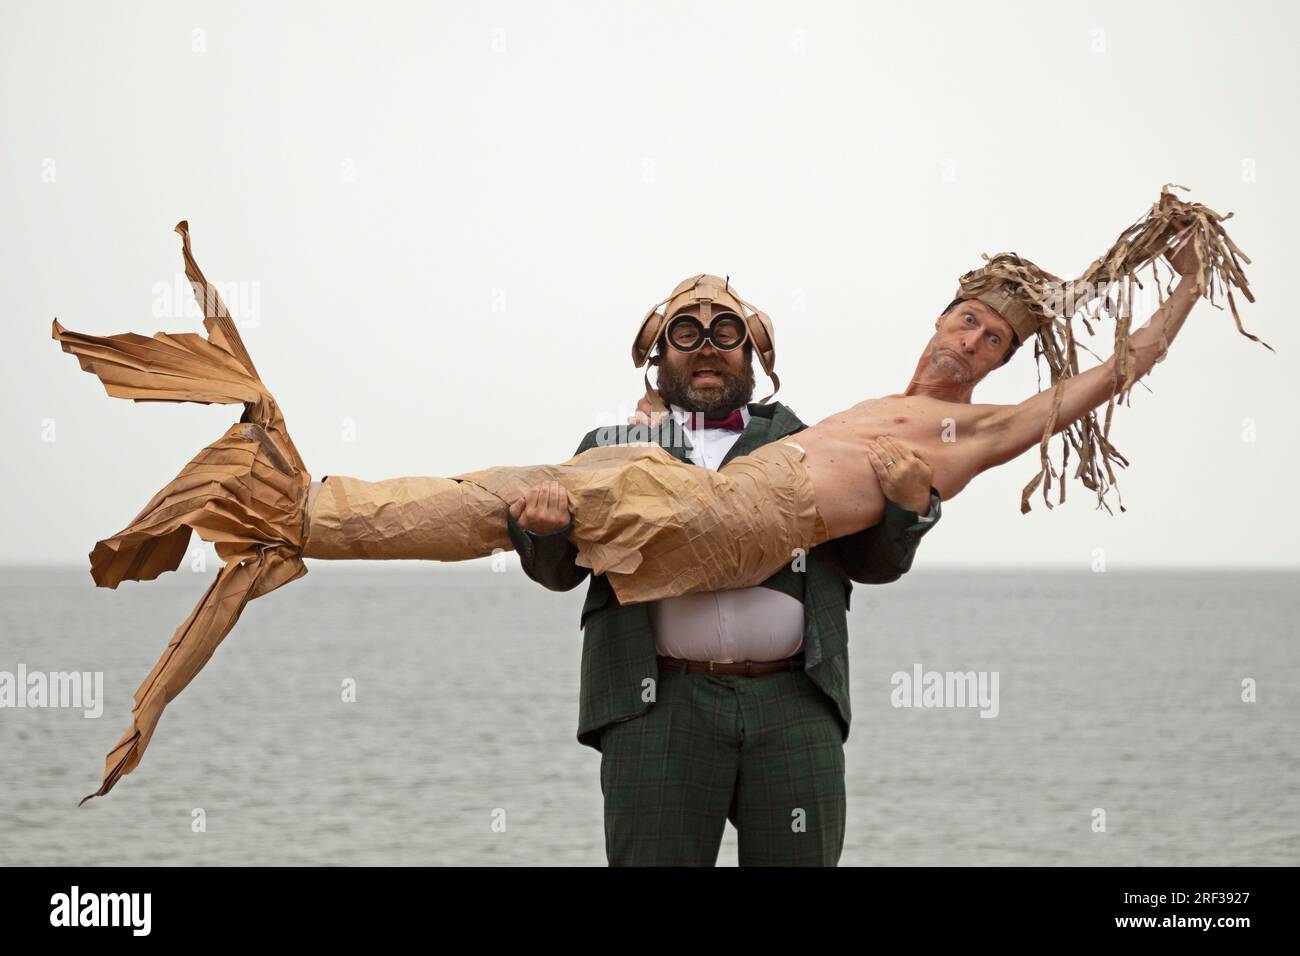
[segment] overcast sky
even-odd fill
[[[95,540],[119,531],[191,456],[238,418],[238,408],[115,401],[49,338],[52,318],[83,333],[202,331],[182,282],[178,219],[189,219],[196,258],[212,281],[231,284],[246,343],[312,472],[374,479],[567,459],[586,430],[625,414],[643,388],[628,352],[641,315],[688,274],[722,273],[775,321],[782,399],[809,423],[862,399],[901,390],[957,277],[996,251],[1015,250],[1063,276],[1081,271],[1173,181],[1219,212],[1235,211],[1229,232],[1253,260],[1246,324],[1278,349],[1275,356],[1235,334],[1230,314],[1199,304],[1172,352],[1115,421],[1115,442],[1133,463],[1119,483],[1128,513],[1109,517],[1076,484],[1065,507],[1019,515],[1019,490],[1037,469],[1033,452],[973,482],[926,541],[917,566],[1000,565],[1088,567],[1102,549],[1108,566],[1296,566],[1300,525],[1286,491],[1300,466],[1293,396],[1299,337],[1286,282],[1297,273],[1296,7],[1282,3],[600,3],[370,4],[5,3],[0,41],[0,222],[6,343],[0,425],[5,443],[0,562],[83,563]],[[1038,388],[1026,349],[976,390],[979,401],[1020,401]]]

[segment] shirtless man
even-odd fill
[[[879,522],[885,502],[877,476],[879,470],[916,467],[917,457],[932,470],[932,484],[944,501],[952,499],[983,471],[1010,461],[1042,441],[1054,398],[1054,389],[1046,389],[1016,405],[973,404],[971,398],[976,385],[1020,344],[1010,323],[982,301],[972,299],[955,301],[935,322],[935,330],[904,392],[865,401],[831,416],[786,440],[802,448],[815,490],[816,505],[832,538],[849,535]],[[1182,277],[1169,299],[1131,339],[1130,348],[1136,361],[1135,380],[1144,377],[1178,333],[1196,300],[1197,256],[1188,244],[1169,260]],[[1053,433],[1058,433],[1116,393],[1113,356],[1105,363],[1063,381],[1063,398]],[[644,398],[637,406],[642,415],[654,418]],[[956,441],[942,441],[945,432],[956,436]],[[881,461],[882,448],[891,458]]]
[[[859,403],[781,441],[798,447],[811,486],[809,496],[830,540],[850,535],[879,524],[886,504],[879,473],[927,466],[940,499],[951,500],[979,473],[1012,460],[1043,440],[1059,388],[1060,405],[1052,433],[1064,431],[1118,392],[1114,357],[1086,372],[1069,377],[1017,405],[973,404],[972,389],[1020,343],[1017,327],[1027,338],[1039,322],[1014,295],[1004,299],[1006,316],[990,306],[980,298],[960,299],[935,320],[935,331],[905,392]],[[481,535],[445,534],[442,526],[465,527],[488,523],[497,534],[495,510],[501,490],[513,489],[511,513],[525,520],[547,485],[536,485],[522,500],[520,484],[539,469],[555,472],[556,465],[497,469],[422,484],[415,492],[378,483],[359,483],[341,493],[343,502],[356,497],[345,518],[335,514],[318,523],[314,485],[306,507],[312,518],[304,556],[336,559],[354,556],[462,560],[488,553],[490,541]],[[1201,262],[1189,241],[1169,261],[1182,278],[1164,305],[1127,342],[1133,382],[1146,374],[1175,338],[1201,291],[1197,276]],[[611,560],[607,540],[595,541],[607,569],[634,551],[638,570],[646,568],[644,542],[632,537],[626,513],[609,528],[585,528],[585,535],[625,534],[635,543],[617,542]],[[679,573],[670,580],[625,584],[619,599],[645,600],[684,585]],[[572,512],[572,485],[547,494],[548,509],[558,521],[567,521]],[[765,557],[785,553],[784,545],[810,537],[812,527],[797,528],[797,516],[776,532],[780,541]],[[461,481],[493,484],[499,491],[482,490],[477,511],[462,499]],[[683,544],[662,537],[652,550],[663,562]],[[688,496],[712,493],[704,477],[690,476]],[[380,513],[393,510],[396,493],[410,513],[401,522]],[[602,483],[586,484],[597,505],[606,501],[609,489]],[[684,535],[681,513],[674,528],[651,528],[652,532]],[[379,540],[383,554],[359,553]],[[583,483],[579,474],[566,473],[565,480]],[[695,305],[671,316],[694,314]],[[338,494],[326,510],[338,510]],[[748,578],[727,573],[726,581]]]

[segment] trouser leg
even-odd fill
[[[731,686],[705,674],[688,674],[660,669],[655,702],[644,715],[609,725],[602,734],[601,785],[603,792],[607,857],[610,865],[714,866],[734,793],[739,755],[737,698]]]
[[[837,865],[843,847],[846,812],[842,732],[833,701],[816,687],[804,671],[799,670],[758,677],[736,678],[741,718],[740,767],[731,818],[738,831],[739,865]]]

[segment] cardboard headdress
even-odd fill
[[[780,382],[775,370],[775,347],[773,327],[769,316],[743,299],[727,279],[706,273],[686,278],[675,287],[671,294],[651,307],[644,316],[632,347],[633,366],[640,368],[646,364],[657,340],[671,318],[685,308],[698,305],[700,321],[707,326],[716,310],[736,313],[745,324],[750,339],[764,371],[773,383],[773,392],[761,401],[767,402],[779,390]],[[656,408],[662,409],[662,401],[655,390],[650,387],[647,373],[647,397]]]
[[[1122,232],[1113,245],[1076,279],[1066,282],[1013,252],[983,257],[987,264],[962,276],[954,298],[976,299],[996,310],[1012,327],[1021,343],[1035,341],[1035,359],[1046,361],[1054,387],[1079,372],[1078,349],[1072,318],[1077,314],[1091,336],[1102,311],[1115,320],[1115,379],[1119,389],[1106,406],[1103,425],[1094,409],[1062,431],[1061,469],[1058,474],[1049,461],[1049,442],[1056,428],[1063,393],[1058,388],[1040,448],[1040,470],[1022,491],[1021,511],[1030,511],[1029,498],[1041,483],[1046,506],[1053,507],[1048,494],[1054,478],[1059,479],[1059,503],[1065,500],[1064,476],[1072,448],[1079,460],[1073,475],[1098,496],[1098,506],[1109,508],[1104,497],[1117,483],[1112,465],[1126,466],[1128,462],[1108,440],[1114,404],[1127,402],[1134,379],[1135,360],[1129,348],[1134,287],[1142,288],[1136,274],[1149,264],[1161,305],[1172,288],[1168,280],[1162,290],[1156,263],[1191,242],[1199,260],[1195,291],[1213,302],[1216,291],[1225,293],[1238,330],[1253,341],[1262,341],[1243,328],[1232,293],[1233,286],[1253,302],[1242,267],[1251,261],[1230,239],[1221,224],[1233,215],[1223,216],[1201,204],[1178,200],[1167,183],[1147,214]]]

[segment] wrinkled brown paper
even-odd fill
[[[718,473],[686,464],[654,444],[596,447],[557,465],[491,468],[448,478],[397,478],[375,483],[331,475],[323,484],[311,509],[304,557],[460,561],[511,549],[505,522],[509,503],[544,481],[557,480],[568,492],[574,526],[570,538],[579,550],[578,565],[607,576],[621,604],[630,604],[695,592],[760,584],[803,551],[827,539],[801,449],[780,441],[733,460]]]
[[[120,533],[97,543],[89,558],[96,585],[113,588],[123,580],[149,580],[180,566],[192,531],[214,544],[224,566],[135,694],[132,725],[107,757],[101,787],[81,801],[105,794],[138,765],[165,708],[193,679],[237,621],[246,603],[307,573],[302,557],[334,558],[465,560],[512,548],[505,527],[509,503],[543,480],[558,479],[571,494],[579,564],[607,574],[622,603],[760,583],[796,555],[827,539],[801,449],[780,442],[730,462],[722,473],[681,463],[656,444],[594,448],[560,465],[493,468],[448,478],[400,478],[378,483],[330,476],[315,499],[309,527],[306,505],[311,479],[272,396],[261,381],[224,304],[191,256],[187,223],[178,224],[188,278],[204,313],[208,339],[194,333],[94,336],[68,331],[55,320],[52,337],[102,382],[110,396],[135,400],[243,404],[243,418],[202,451]]]
[[[224,564],[210,587],[175,633],[149,675],[136,691],[132,725],[107,757],[101,788],[81,801],[105,794],[139,763],[165,707],[193,679],[237,621],[246,603],[306,573],[301,557],[305,497],[311,479],[288,434],[279,408],[261,381],[223,302],[192,258],[186,221],[175,227],[182,239],[186,273],[204,314],[208,338],[192,333],[96,337],[67,331],[55,320],[52,336],[90,372],[99,377],[110,396],[141,401],[185,401],[244,405],[244,416],[218,440],[205,448],[118,534],[97,543],[90,556],[92,578],[98,586],[114,588],[123,580],[149,580],[179,567],[192,531],[213,544]]]

